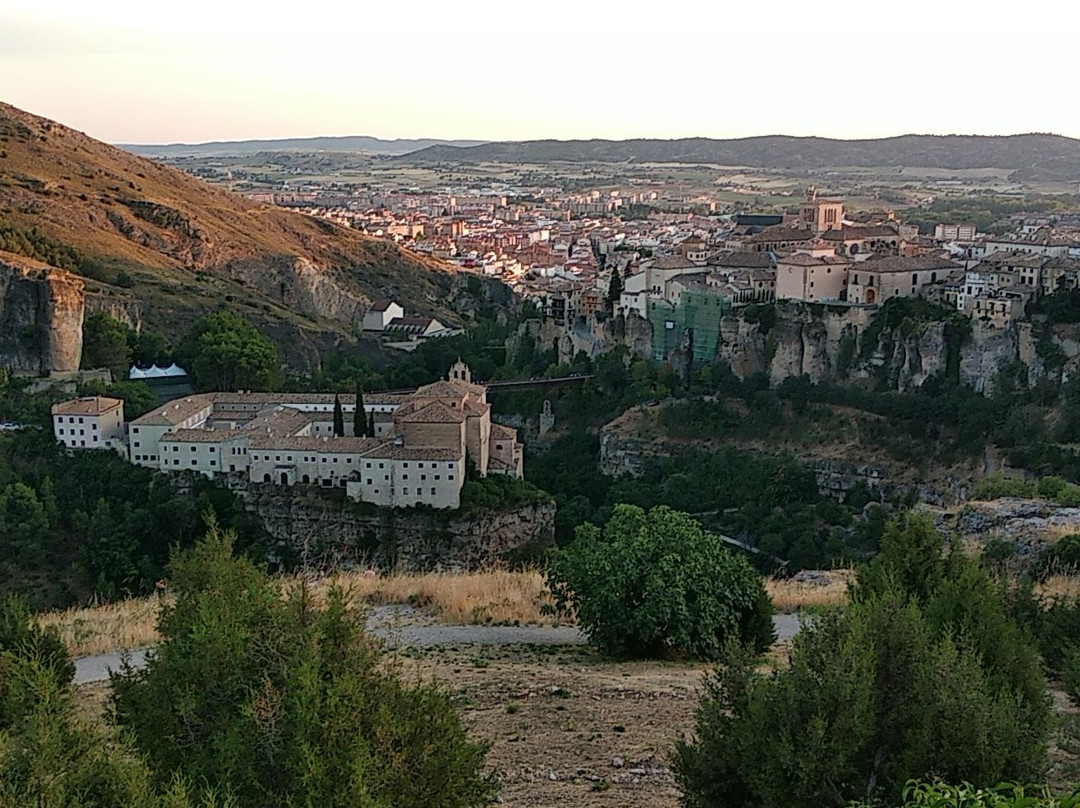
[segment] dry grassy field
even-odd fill
[[[370,576],[360,573],[345,573],[318,579],[295,578],[289,583],[311,585],[318,595],[337,585],[345,590],[353,602],[371,605],[406,604],[428,611],[440,622],[453,625],[553,625],[573,623],[573,616],[553,614],[551,597],[538,570],[516,571],[494,569],[470,573],[437,573]],[[159,607],[168,594],[97,606],[75,608],[44,614],[38,620],[43,625],[56,627],[73,656],[80,657],[150,646],[157,642],[156,621]],[[847,585],[853,574],[851,570],[837,570],[783,580],[766,580],[766,587],[779,613],[791,613],[803,608],[842,604],[846,598]]]

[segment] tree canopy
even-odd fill
[[[710,678],[698,714],[696,740],[678,746],[676,772],[691,808],[722,805],[767,808],[795,805],[845,805],[854,800],[897,802],[907,780],[931,776],[988,787],[1003,781],[1035,782],[1045,773],[1050,716],[1049,701],[1034,646],[1007,614],[1001,596],[988,574],[958,548],[946,549],[928,516],[913,514],[898,518],[889,526],[878,557],[860,572],[850,606],[807,619],[793,646],[790,668],[763,677],[749,659],[737,658]]]
[[[616,656],[686,655],[703,659],[717,659],[730,641],[743,642],[761,651],[773,642],[772,607],[761,578],[743,557],[732,554],[718,537],[704,532],[691,516],[661,506],[647,512],[634,505],[617,505],[603,530],[589,523],[577,529],[574,542],[553,554],[547,571],[548,583],[559,608],[576,611],[582,630],[603,652]]]
[[[230,390],[243,389],[257,391],[272,390],[282,382],[281,361],[276,346],[240,315],[227,310],[220,310],[197,319],[177,351],[201,390]]]
[[[206,539],[174,561],[170,580],[176,603],[165,607],[160,619],[161,642],[141,671],[127,669],[112,680],[118,723],[129,729],[162,786],[177,774],[231,794],[241,806],[289,805],[376,806],[418,805],[446,808],[486,805],[494,795],[494,782],[482,773],[486,746],[469,741],[448,696],[432,684],[404,685],[364,632],[364,613],[351,605],[342,590],[332,589],[320,604],[303,584],[287,589],[247,561],[231,557],[231,537],[212,526]]]

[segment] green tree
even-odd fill
[[[197,319],[180,347],[179,354],[200,388],[206,390],[228,390],[245,389],[259,391],[271,390],[280,384],[282,379],[280,358],[276,346],[241,316],[227,310],[221,310]]]
[[[723,806],[767,808],[795,805],[845,805],[857,799],[875,803],[897,801],[909,779],[931,776],[988,787],[1005,780],[1030,783],[1045,774],[1050,713],[1047,694],[1033,646],[1007,616],[1000,595],[987,573],[958,549],[945,553],[927,540],[933,524],[923,515],[908,515],[893,522],[879,558],[860,574],[851,605],[807,619],[795,641],[789,668],[766,676],[756,673],[751,660],[739,656],[709,679],[698,713],[696,739],[678,744],[676,773],[690,807]],[[926,582],[913,579],[913,557],[927,551]]]
[[[34,628],[25,609],[10,601],[0,606],[0,805],[10,808],[183,808],[194,805],[182,780],[174,780],[161,790],[155,789],[146,765],[123,738],[80,715],[72,688],[73,667],[56,634]],[[232,804],[209,791],[203,804],[207,807]]]
[[[85,369],[108,368],[112,373],[114,378],[126,379],[131,359],[130,339],[131,331],[126,325],[103,312],[96,312],[85,317],[83,328],[83,347],[81,361],[81,367]]]
[[[760,652],[773,642],[772,607],[761,578],[743,557],[732,554],[718,537],[705,533],[691,516],[661,506],[647,512],[635,505],[618,505],[602,530],[589,523],[578,528],[573,543],[553,554],[546,575],[558,608],[575,611],[585,633],[603,652],[615,656],[685,655],[703,659],[717,659],[730,641],[744,642]]]
[[[49,531],[49,520],[44,506],[33,488],[21,482],[13,482],[0,491],[0,547],[5,549],[5,555],[25,555],[34,552],[40,548]]]
[[[418,805],[450,808],[485,805],[493,798],[494,782],[482,774],[485,746],[468,741],[453,705],[442,691],[429,684],[404,685],[364,634],[364,617],[339,589],[331,591],[320,605],[304,585],[285,589],[249,562],[231,557],[231,537],[212,528],[194,550],[175,559],[170,579],[176,602],[163,608],[159,625],[162,640],[142,671],[127,669],[113,679],[113,699],[118,722],[129,729],[162,784],[175,773],[233,794],[245,806],[286,805],[369,806]]]
[[[345,432],[343,408],[339,396],[335,394],[333,414],[333,434],[337,437],[343,437]]]
[[[610,278],[607,296],[608,307],[610,309],[619,304],[623,290],[623,281],[617,270],[613,270]]]
[[[374,410],[368,413],[367,428],[367,435],[370,437],[376,437],[375,421]]]
[[[353,435],[357,437],[364,437],[368,435],[367,428],[367,420],[365,416],[365,409],[363,399],[363,388],[358,378],[355,387],[355,409],[353,415]]]

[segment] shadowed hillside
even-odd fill
[[[830,167],[883,166],[955,169],[997,168],[1009,170],[1016,181],[1072,181],[1080,179],[1080,140],[1049,134],[1026,134],[999,137],[956,135],[941,136],[913,135],[867,140],[839,140],[815,137],[764,136],[724,140],[693,138],[673,140],[640,139],[634,140],[547,140],[492,143],[471,147],[433,146],[396,159],[416,162],[503,162],[536,163],[561,161],[710,163],[719,165],[804,171]]]
[[[135,326],[146,324],[171,337],[182,333],[197,315],[224,304],[250,318],[281,344],[291,365],[303,367],[316,359],[315,349],[349,333],[373,297],[391,296],[410,309],[461,324],[479,304],[452,267],[322,220],[250,201],[188,175],[98,141],[57,123],[0,103],[0,248],[70,269],[88,278],[88,310],[105,310]],[[503,304],[510,299],[505,286],[484,282],[484,296]]]

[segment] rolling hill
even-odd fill
[[[232,141],[218,141],[190,144],[185,143],[165,144],[117,144],[125,150],[146,157],[174,158],[184,156],[200,157],[237,156],[248,156],[263,152],[309,152],[364,153],[392,155],[403,154],[435,146],[446,145],[457,147],[468,147],[482,144],[487,141],[424,139],[396,139],[388,140],[366,136],[344,136]]]
[[[392,296],[410,310],[456,323],[478,304],[451,265],[429,259],[331,223],[251,201],[183,173],[93,139],[73,129],[0,103],[0,247],[74,271],[87,278],[88,310],[105,310],[136,326],[145,325],[174,339],[183,334],[193,319],[215,306],[229,306],[248,316],[280,344],[291,367],[304,368],[318,362],[318,349],[348,336],[373,298]],[[483,294],[507,303],[510,292],[499,284],[484,283]]]
[[[527,163],[566,162],[651,162],[696,163],[803,171],[833,167],[886,166],[955,169],[996,168],[1011,171],[1014,179],[1022,181],[1080,181],[1080,140],[1049,134],[1025,134],[1009,136],[932,135],[911,135],[869,140],[839,140],[815,137],[765,136],[723,140],[696,138],[673,140],[546,140],[489,143],[470,147],[435,145],[395,159],[412,162],[504,162]]]

